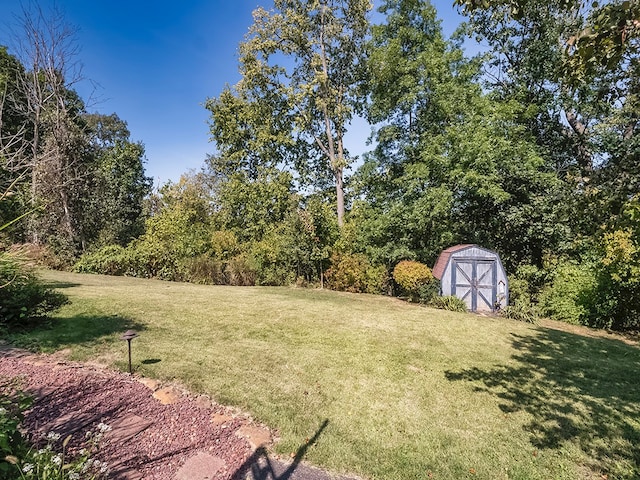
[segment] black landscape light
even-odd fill
[[[138,333],[133,330],[127,330],[121,337],[122,340],[126,340],[128,343],[128,351],[129,369],[129,373],[132,374],[131,348],[131,340],[139,336]]]

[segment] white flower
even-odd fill
[[[51,460],[54,464],[58,466],[61,465],[62,461],[62,458],[60,454],[59,454],[52,456]]]
[[[71,480],[80,480],[80,476],[79,473],[75,472],[70,472],[68,475],[68,479]]]
[[[23,465],[22,470],[26,475],[34,469],[34,465],[29,463],[27,463]]]
[[[108,466],[106,462],[103,462],[100,468],[100,473],[107,473],[109,470]]]
[[[8,411],[5,408],[1,407],[0,408],[0,415],[2,415],[6,413]]]
[[[99,423],[97,427],[98,429],[101,433],[105,433],[112,430],[110,426],[106,424],[101,422],[102,423]]]
[[[92,459],[88,459],[84,464],[82,468],[82,472],[84,473],[90,470],[91,469],[94,462],[94,460]]]
[[[56,441],[60,439],[61,435],[58,433],[53,432],[49,432],[46,437],[46,439],[52,441]]]

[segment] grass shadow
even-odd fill
[[[53,289],[61,289],[77,287],[81,286],[81,284],[76,283],[59,281],[53,280],[44,280],[42,281],[45,287]]]
[[[146,365],[155,364],[161,362],[161,359],[153,358],[149,359],[146,359],[141,361],[140,363],[144,365]]]
[[[146,329],[145,325],[135,321],[130,318],[117,315],[76,315],[67,317],[55,317],[53,324],[41,326],[28,331],[9,335],[7,340],[13,345],[34,351],[43,352],[51,352],[74,345],[91,344],[103,339],[107,340],[120,341],[120,336],[127,330],[132,329],[139,332]]]
[[[615,340],[591,338],[549,329],[539,329],[537,335],[527,336],[513,335],[513,364],[485,369],[477,368],[444,372],[449,381],[467,381],[473,383],[475,390],[490,393],[500,400],[499,408],[506,414],[524,411],[533,419],[523,427],[529,432],[531,444],[538,449],[560,449],[569,442],[578,447],[584,455],[583,463],[595,473],[621,479],[640,478],[640,391],[637,387],[637,376],[640,371],[640,349]]]

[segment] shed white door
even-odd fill
[[[472,311],[493,311],[496,300],[496,262],[492,260],[464,259],[454,259],[452,273],[452,294],[465,301],[468,309]]]

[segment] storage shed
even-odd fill
[[[497,253],[473,244],[464,244],[448,248],[441,253],[432,271],[435,278],[439,279],[441,283],[440,291],[442,295],[453,295],[465,301],[468,309],[472,311],[494,311],[498,308],[505,308],[508,303],[508,281],[505,270]]]

